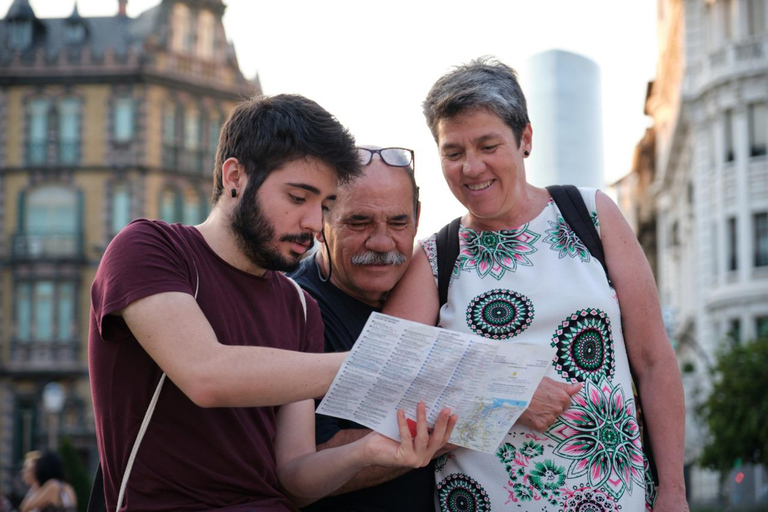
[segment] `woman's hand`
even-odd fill
[[[397,414],[398,425],[401,438],[400,443],[380,434],[373,432],[361,440],[365,460],[370,461],[371,465],[398,467],[409,467],[416,468],[426,466],[440,449],[448,442],[458,419],[457,415],[452,415],[449,409],[443,409],[437,419],[431,433],[429,431],[426,418],[426,406],[421,402],[417,408],[417,420],[414,436],[403,411],[399,410]]]
[[[571,397],[580,391],[583,387],[582,383],[573,384],[557,382],[548,377],[544,377],[537,388],[528,407],[516,423],[525,425],[538,432],[545,432],[557,419],[563,413],[570,407]]]

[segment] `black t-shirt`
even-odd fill
[[[405,512],[409,511],[420,512],[434,510],[434,468],[431,464],[426,467],[414,470],[383,484],[320,500],[302,509],[306,512],[332,511],[337,512],[373,512],[390,511]],[[304,260],[296,271],[290,275],[318,302],[325,327],[325,352],[341,352],[351,350],[371,312],[378,310],[348,295],[329,282],[321,281],[314,256]],[[368,428],[352,421],[316,414],[316,444],[326,443],[341,429]]]

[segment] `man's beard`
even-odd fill
[[[233,210],[231,220],[231,227],[235,235],[237,246],[250,261],[260,268],[270,270],[290,272],[297,268],[302,256],[298,254],[290,258],[283,255],[275,244],[275,229],[260,206],[257,197],[258,189],[252,191],[246,190],[241,199]],[[302,243],[313,242],[313,236],[307,232],[296,234],[284,234],[278,240],[283,241]]]

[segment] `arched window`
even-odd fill
[[[208,145],[211,152],[215,154],[219,139],[221,128],[221,120],[217,115],[213,114],[209,119],[208,128]]]
[[[113,140],[116,142],[129,142],[133,139],[134,121],[134,100],[130,97],[123,97],[117,99],[114,104],[113,131]]]
[[[167,187],[162,190],[160,197],[159,214],[159,218],[169,223],[175,223],[180,221],[180,204],[179,195],[177,191],[170,187]]]
[[[221,128],[221,120],[218,114],[211,114],[208,121],[208,163],[209,167],[208,171],[212,170],[215,164],[215,159]]]
[[[27,235],[42,236],[71,236],[77,234],[79,230],[77,192],[68,187],[57,185],[47,185],[35,189],[29,192],[26,204],[24,231]]]
[[[17,325],[16,337],[20,340],[25,341],[30,339],[31,335],[32,308],[31,291],[31,286],[29,282],[21,283],[17,286],[15,306],[16,310],[16,327]]]
[[[75,341],[76,337],[75,283],[71,281],[40,280],[20,282],[16,289],[16,338],[20,341],[24,342],[32,340],[39,341]]]
[[[177,128],[177,107],[172,104],[166,104],[163,109],[163,133],[162,137],[163,143],[163,164],[166,169],[176,169],[178,165]]]
[[[59,162],[63,164],[71,164],[75,163],[79,160],[80,130],[79,122],[80,100],[73,98],[68,98],[61,101],[59,105]]]
[[[172,48],[175,52],[182,53],[191,53],[192,47],[191,14],[189,8],[185,5],[177,2],[173,7],[173,19],[172,28],[173,32],[172,41]]]
[[[176,107],[173,105],[166,105],[163,110],[163,144],[171,146],[176,144]]]
[[[215,16],[209,11],[203,10],[198,13],[197,28],[197,56],[202,59],[211,60],[214,58],[215,48]]]
[[[197,173],[201,173],[203,166],[200,149],[201,145],[201,122],[200,111],[193,107],[185,110],[183,143],[184,149],[182,155],[182,169],[186,171]]]
[[[32,22],[29,20],[16,20],[11,22],[10,21],[9,34],[9,47],[17,49],[24,49],[32,42]]]
[[[748,34],[750,36],[759,36],[765,33],[766,25],[766,0],[747,0],[747,12]]]
[[[56,339],[63,341],[71,340],[75,339],[76,328],[75,299],[75,282],[57,282],[56,313]]]
[[[194,108],[188,110],[186,113],[184,131],[184,145],[185,149],[196,151],[200,146],[200,112]]]
[[[34,189],[26,194],[26,200],[22,202],[23,208],[21,214],[22,222],[21,229],[24,241],[25,253],[29,256],[42,256],[63,257],[75,255],[79,249],[80,221],[80,209],[78,192],[68,187],[60,185],[47,185]]]
[[[113,187],[112,193],[111,214],[111,235],[116,234],[132,220],[130,190],[127,183],[119,183]]]
[[[27,157],[30,164],[43,164],[46,162],[48,133],[49,129],[49,118],[51,110],[51,101],[47,99],[35,99],[30,103],[29,110],[29,125],[28,138]]]
[[[202,201],[199,193],[191,187],[188,187],[184,192],[184,217],[181,222],[189,226],[193,226],[202,222],[203,218],[203,201]]]

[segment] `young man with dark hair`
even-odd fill
[[[449,437],[454,421],[445,410],[432,433],[428,435],[423,405],[419,409],[417,434],[411,435],[402,412],[399,417],[401,443],[373,434],[336,450],[315,451],[312,398],[325,393],[345,354],[322,354],[323,328],[317,304],[302,293],[277,270],[293,270],[321,227],[323,212],[333,206],[337,186],[360,173],[353,137],[322,107],[300,96],[281,95],[248,101],[237,107],[223,127],[214,170],[214,208],[204,223],[194,227],[147,220],[135,221],[115,237],[105,253],[93,284],[89,364],[97,432],[108,509],[165,510],[287,511],[329,493],[369,465],[421,467]]]

